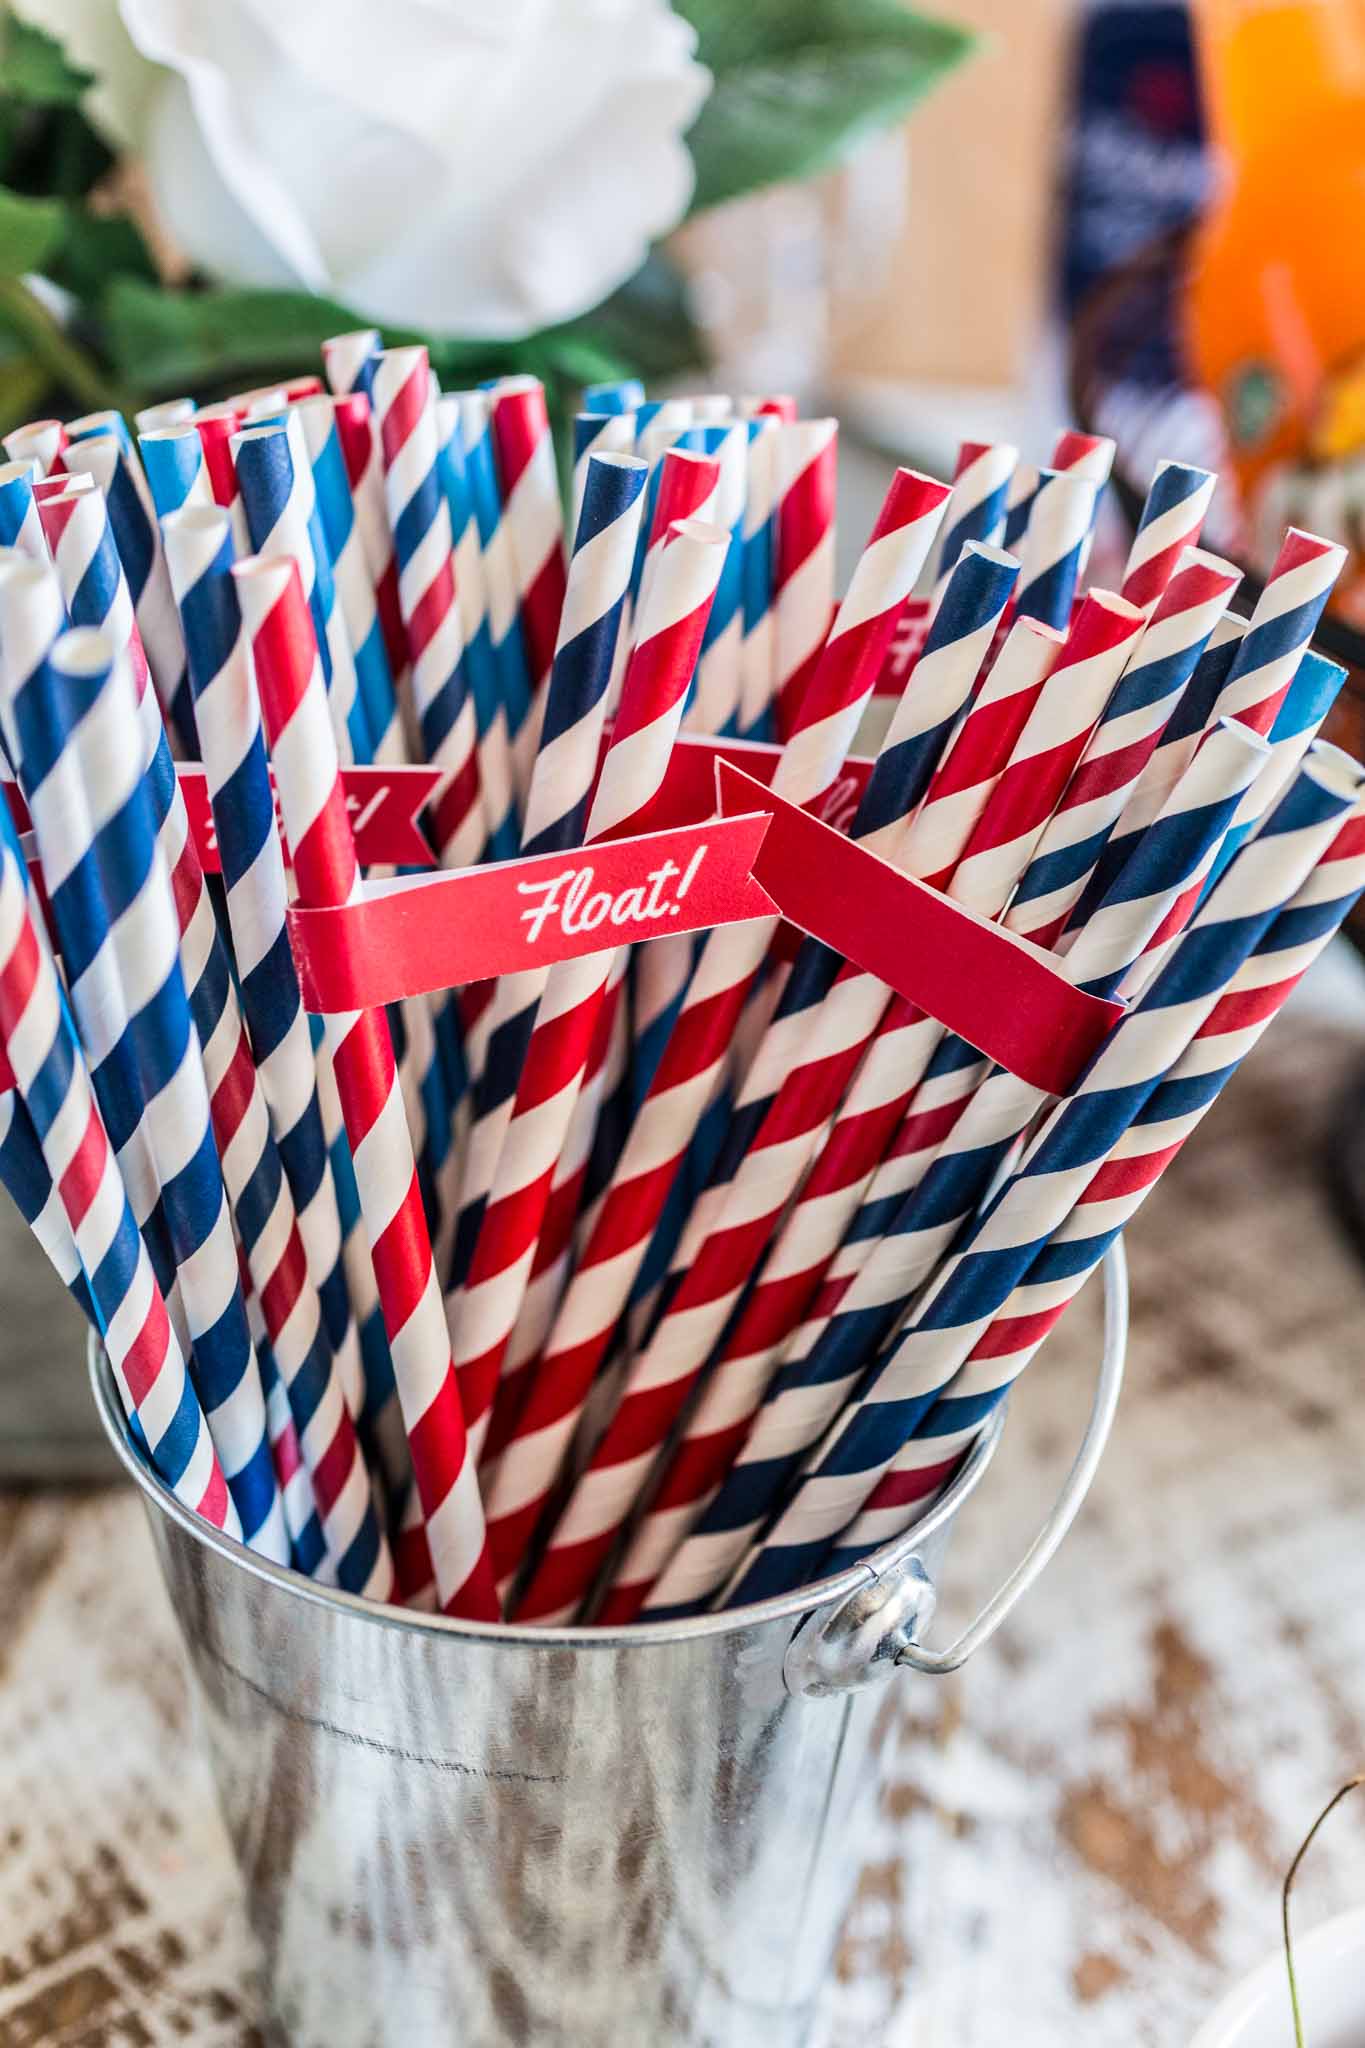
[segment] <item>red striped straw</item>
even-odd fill
[[[577,1415],[622,1311],[680,1162],[727,1053],[753,978],[771,940],[776,920],[757,920],[710,934],[672,1032],[580,1258],[541,1362],[540,1375],[559,1384],[563,1416]],[[934,479],[899,470],[797,711],[797,724],[778,765],[773,789],[788,801],[807,803],[825,791],[842,767],[905,602],[932,543],[950,487]],[[592,1510],[590,1475],[586,1473],[525,1595],[521,1612],[538,1617],[575,1610],[610,1546],[617,1519]],[[593,1464],[616,1464],[620,1454],[608,1429]]]
[[[518,603],[533,694],[523,746],[533,753],[553,661],[566,585],[562,507],[544,387],[534,376],[505,377],[492,389],[489,418],[516,578]]]
[[[615,956],[604,951],[554,968],[545,979],[467,1277],[451,1313],[463,1403],[476,1450],[488,1421],[502,1360],[529,1273],[554,1170],[568,1127]],[[723,562],[719,530],[696,521],[677,526],[657,568],[656,589],[627,671],[621,702],[586,823],[585,842],[619,831],[661,788]],[[598,602],[618,606],[634,550],[629,518],[614,556],[601,558]],[[590,765],[564,757],[557,764],[562,785],[591,777]],[[584,548],[575,559],[591,567],[593,555]],[[585,594],[584,613],[594,601]]]
[[[475,1259],[457,1336],[462,1366],[468,1346],[475,1347],[485,1406],[468,1408],[473,1418],[490,1402],[529,1276],[554,1177],[593,1049],[598,1017],[613,981],[615,955],[604,951],[553,969],[540,1005]],[[697,521],[675,526],[658,562],[588,822],[587,841],[628,825],[662,787],[729,541],[728,532]],[[537,1521],[565,1448],[559,1395],[542,1376],[518,1422],[517,1439],[530,1455],[503,1458],[489,1504],[489,1537],[499,1583],[513,1570]]]
[[[18,427],[3,435],[3,445],[11,460],[37,462],[42,478],[64,473],[63,451],[67,441],[67,431],[62,421],[55,419],[42,419]]]
[[[803,693],[817,665],[828,634],[834,598],[834,525],[837,482],[837,420],[783,422],[776,436],[775,547],[773,577],[774,648],[774,707],[779,738],[785,739],[795,728]]]
[[[355,391],[334,397],[336,426],[351,489],[363,555],[371,576],[386,654],[402,702],[402,687],[409,665],[407,638],[400,605],[397,564],[385,501],[382,458],[370,400],[365,391]]]
[[[484,852],[488,832],[479,779],[475,706],[464,675],[462,631],[454,571],[453,536],[448,507],[437,477],[438,443],[428,352],[422,345],[382,351],[374,370],[373,401],[381,442],[388,513],[396,544],[400,599],[411,661],[412,695],[419,721],[440,735],[426,755],[448,775],[430,812],[438,853],[444,865],[456,868],[475,864]]]
[[[360,1197],[441,1602],[445,1611],[484,1621],[498,1616],[477,1483],[468,1448],[458,1389],[386,1017],[380,1010],[326,1018],[328,1040]],[[295,563],[279,558],[252,558],[234,568],[271,744],[277,788],[300,901],[314,906],[346,904],[363,894],[315,637]]]

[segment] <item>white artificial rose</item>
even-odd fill
[[[165,225],[191,258],[216,278],[253,285],[304,285],[380,322],[472,337],[510,337],[571,317],[595,304],[637,267],[654,239],[677,223],[692,193],[692,164],[682,138],[707,92],[710,75],[693,59],[694,31],[662,0],[19,0],[20,11],[62,36],[72,58],[100,72],[101,91],[92,108],[117,139],[142,149]]]

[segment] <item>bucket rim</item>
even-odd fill
[[[998,1448],[1009,1403],[1002,1401],[964,1457],[963,1465],[923,1520],[843,1572],[763,1601],[698,1616],[606,1626],[578,1625],[543,1626],[514,1622],[487,1623],[419,1611],[319,1584],[288,1566],[277,1565],[202,1519],[180,1501],[142,1459],[131,1440],[105,1352],[92,1331],[87,1346],[89,1378],[99,1420],[120,1463],[139,1488],[145,1501],[201,1546],[281,1592],[328,1609],[341,1609],[387,1628],[485,1643],[609,1649],[675,1645],[789,1619],[795,1622],[871,1584],[923,1549],[952,1519],[978,1486]]]

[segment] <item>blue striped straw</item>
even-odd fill
[[[930,561],[927,583],[935,605],[939,600],[948,576],[969,540],[993,546],[1005,545],[1006,509],[1010,483],[1018,463],[1018,450],[1006,443],[990,444],[964,443],[960,449],[940,535]],[[1022,539],[1023,529],[1021,525],[1015,538]]]
[[[395,684],[384,643],[373,585],[366,562],[331,398],[320,395],[299,400],[290,410],[290,417],[298,421],[311,468],[317,511],[348,643],[352,653],[369,752],[356,758],[388,763],[404,758]]]
[[[0,545],[14,548],[30,558],[41,561],[48,559],[48,550],[32,489],[35,470],[31,461],[0,464]]]
[[[38,926],[30,916],[22,870],[10,846],[0,847],[0,1022],[52,1183],[62,1189],[68,1219],[89,1284],[92,1303],[125,1409],[158,1474],[179,1500],[233,1536],[242,1534],[238,1516],[122,1185],[56,972]]]
[[[456,393],[467,482],[474,510],[482,558],[489,632],[500,679],[501,693],[520,796],[523,805],[534,762],[522,733],[529,733],[527,722],[531,698],[530,671],[523,637],[508,533],[504,517],[491,432],[488,393],[482,389]]]
[[[703,425],[690,431],[687,444],[719,462],[713,521],[729,532],[730,542],[704,635],[685,724],[691,730],[732,737],[738,733],[741,692],[741,652],[743,637],[744,528],[747,496],[749,426],[744,421],[723,425]]]
[[[302,427],[277,424],[251,426],[232,436],[231,447],[252,547],[259,554],[288,554],[297,564],[314,625],[339,749],[345,762],[370,759],[371,735],[356,676],[353,656],[340,610],[308,461],[301,445]]]
[[[283,1334],[272,1335],[272,1349],[308,1469],[313,1475],[327,1546],[342,1588],[386,1598],[392,1589],[392,1570],[351,1424],[362,1403],[357,1335],[345,1300],[339,1225],[328,1175],[307,1024],[303,1014],[286,929],[287,888],[256,694],[233,581],[231,527],[227,514],[212,506],[180,512],[165,524],[167,553],[184,623],[241,994],[262,1089],[279,1146],[287,1193],[273,1204],[274,1229],[283,1236],[290,1211],[296,1218],[310,1285],[296,1299]],[[299,1206],[289,1172],[292,1160],[308,1198]],[[337,1326],[341,1347],[334,1356],[330,1327]]]
[[[1073,1095],[1058,1106],[1018,1167],[945,1266],[905,1330],[873,1366],[857,1400],[845,1413],[724,1603],[733,1605],[802,1584],[820,1573],[833,1539],[852,1520],[884,1471],[960,1367],[1048,1239],[1212,1010],[1225,986],[1324,852],[1356,800],[1361,770],[1337,756],[1310,763],[1187,932],[1170,963],[1139,1004],[1115,1027]]]
[[[1066,629],[1077,590],[1083,555],[1089,539],[1096,498],[1095,486],[1089,479],[1069,473],[1043,469],[1029,506],[1027,524],[1021,547],[1022,570],[1016,609],[1018,616],[1036,618],[1058,630]]]
[[[371,397],[378,354],[383,346],[380,330],[372,327],[347,332],[324,340],[320,347],[328,385],[334,393],[341,395],[359,390]]]
[[[487,857],[498,860],[513,858],[518,851],[519,824],[507,719],[489,621],[487,592],[482,549],[462,439],[459,402],[448,397],[436,400],[438,476],[450,516],[457,600],[464,643],[464,656],[476,713],[480,783],[488,829]]]
[[[11,705],[21,742],[29,803],[81,1034],[108,1089],[131,1088],[120,1121],[143,1126],[161,1184],[161,1204],[177,1259],[181,1297],[193,1348],[191,1366],[248,1544],[284,1563],[288,1542],[270,1453],[264,1399],[238,1279],[237,1255],[209,1115],[208,1091],[180,965],[178,924],[143,771],[141,726],[132,679],[104,634],[80,629],[65,637]]]
[[[1013,552],[1021,548],[1027,529],[1030,510],[1040,482],[1040,474],[1037,467],[1019,462],[1015,468],[1007,488],[1003,546]]]
[[[600,414],[631,414],[646,402],[645,385],[637,378],[626,378],[612,381],[590,384],[583,390],[583,407],[585,411]]]
[[[594,453],[634,453],[635,425],[633,412],[580,411],[574,415],[572,430],[573,471],[572,478],[570,532],[576,532],[586,474],[588,457]]]
[[[198,742],[194,724],[192,697],[186,675],[183,641],[165,564],[161,538],[147,482],[126,438],[111,430],[99,430],[69,444],[64,457],[69,473],[92,475],[106,497],[110,525],[126,577],[141,641],[164,715],[183,755],[192,760],[198,758]]]
[[[629,456],[593,456],[567,574],[566,594],[527,803],[523,847],[527,855],[561,851],[581,843],[596,775],[609,681],[625,608],[628,571],[622,551],[633,561],[637,524],[642,515],[647,471],[643,463]],[[466,1171],[447,1292],[461,1284],[475,1243],[548,972],[502,976],[494,997],[486,1060],[475,1090],[475,1117],[468,1141]]]
[[[952,573],[919,660],[897,708],[855,812],[849,835],[893,862],[949,734],[971,696],[1019,574],[1019,564],[1005,552],[969,542]],[[844,964],[841,954],[815,940],[806,938],[799,949],[764,1042],[751,1067],[712,1174],[713,1185],[727,1184],[747,1153],[784,1077],[800,1060],[800,1046]]]
[[[192,424],[181,424],[150,428],[139,434],[139,448],[158,520],[162,520],[186,504],[210,505],[214,502],[211,481],[200,437]]]
[[[1234,855],[1284,793],[1337,698],[1347,675],[1345,669],[1310,650],[1302,659],[1269,733],[1271,755],[1255,784],[1248,791],[1212,867],[1207,885],[1210,889]]]

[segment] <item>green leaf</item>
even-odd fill
[[[204,396],[210,389],[229,391],[247,381],[264,381],[278,373],[316,365],[321,340],[332,334],[365,323],[343,306],[302,291],[170,290],[128,276],[111,281],[105,305],[107,347],[120,370],[143,391],[192,389]]]
[[[15,276],[40,268],[61,242],[66,226],[65,210],[59,201],[48,199],[30,199],[0,186],[0,276]]]
[[[86,303],[99,301],[115,277],[130,277],[154,284],[157,274],[153,260],[138,227],[125,215],[94,215],[83,209],[73,208],[68,211],[65,236],[57,256],[46,263],[49,277]]]
[[[713,72],[715,85],[687,138],[698,170],[693,212],[775,182],[808,177],[840,160],[866,135],[903,117],[919,98],[972,49],[972,37],[962,29],[915,14],[892,0],[694,0],[677,0],[678,9],[698,30],[698,56]]]
[[[42,29],[7,12],[0,22],[0,93],[36,106],[75,106],[96,75],[69,62],[58,39]]]

